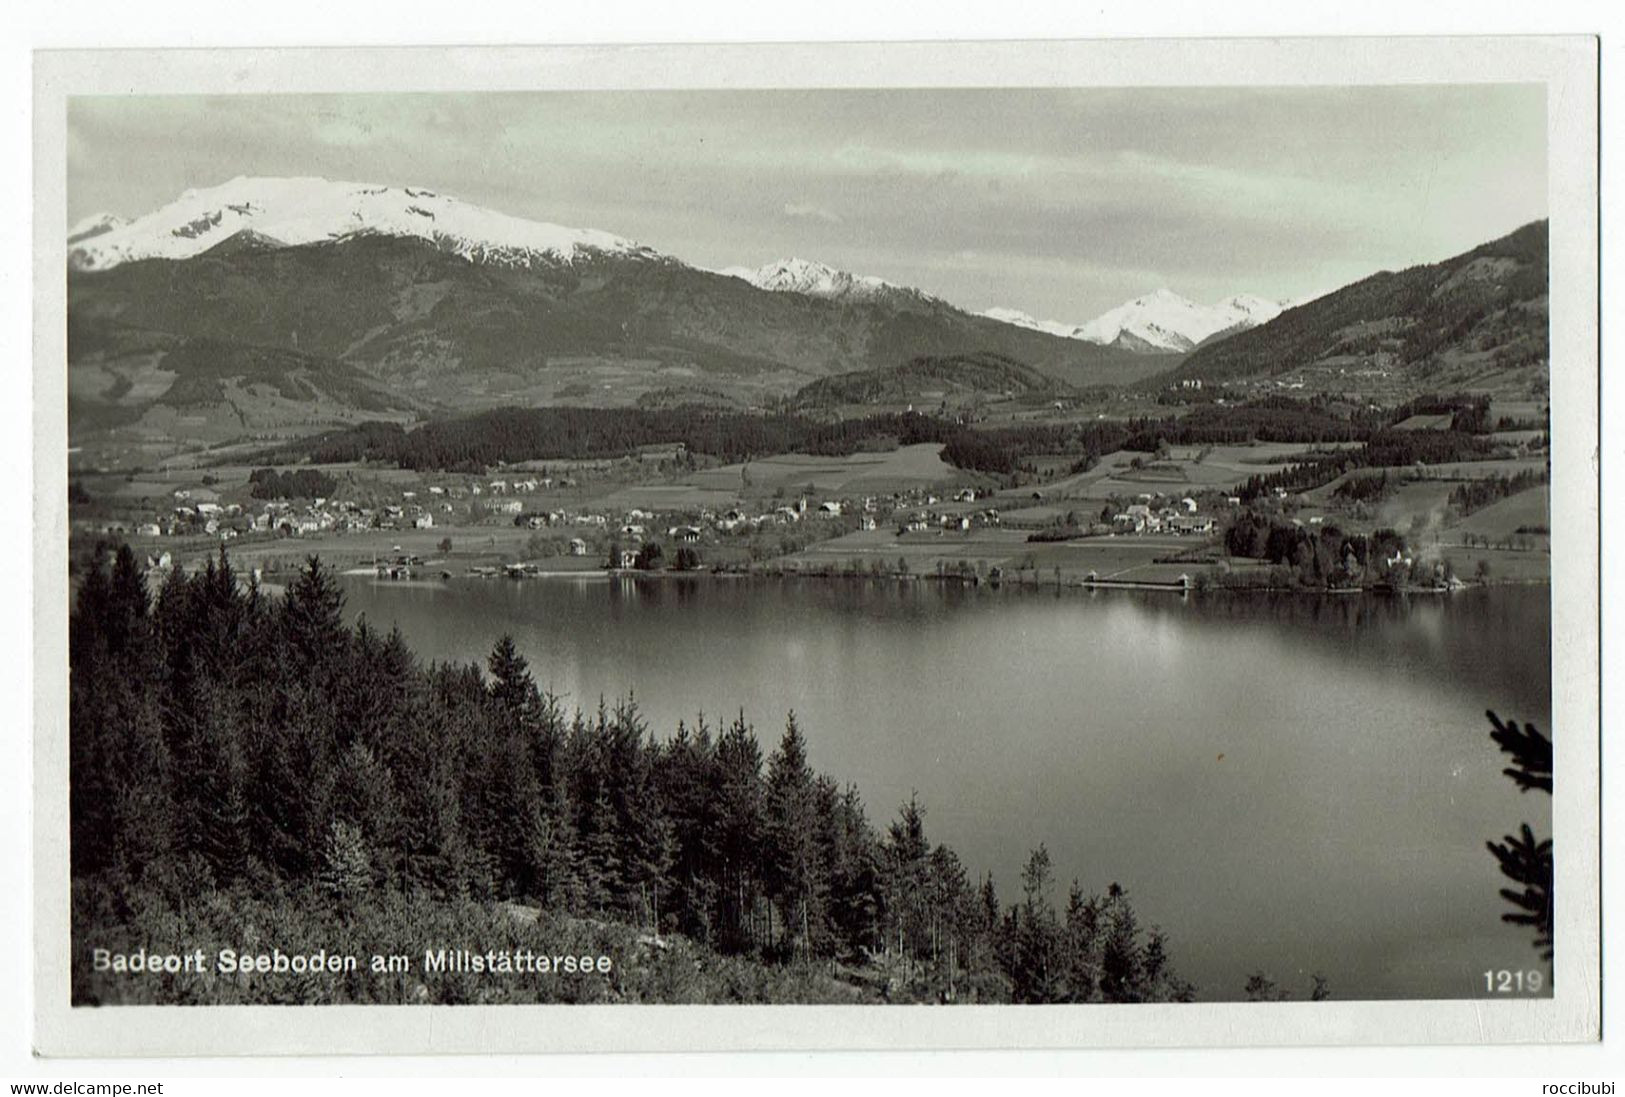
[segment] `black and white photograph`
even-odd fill
[[[1596,173],[1595,152],[1556,142],[1554,84],[1517,66],[1595,81],[1583,41],[1487,48],[1483,77],[1337,78],[1354,45],[1319,42],[1328,79],[1248,77],[1216,44],[1186,44],[1205,82],[1025,76],[996,49],[989,79],[865,80],[862,63],[832,81],[573,81],[459,87],[311,79],[279,88],[63,83],[54,201],[37,207],[56,267],[48,373],[63,446],[41,449],[40,557],[56,560],[62,667],[37,732],[61,782],[55,925],[41,924],[60,1009],[76,1032],[175,1007],[281,1007],[321,1031],[327,1006],[614,1006],[633,1033],[645,1006],[841,1006],[858,1030],[898,1011],[925,1033],[958,1011],[1019,1029],[1033,1004],[1102,1008],[1038,1015],[1079,1041],[1091,1017],[1155,1018],[1173,1041],[1206,1006],[1292,1005],[1286,1039],[1348,1039],[1349,1021],[1406,1003],[1455,1004],[1508,1040],[1594,1038],[1597,988],[1597,564],[1595,206],[1564,224]]]

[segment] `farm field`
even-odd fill
[[[967,479],[970,475],[942,461],[940,444],[923,443],[878,453],[858,453],[842,457],[826,457],[802,454],[791,454],[768,457],[748,462],[748,486],[745,464],[733,464],[693,473],[686,479],[697,489],[730,492],[771,490],[780,487],[790,490],[811,486],[815,492],[844,494],[879,493]]]
[[[1001,501],[1030,500],[1036,491],[1042,503],[1049,504],[1070,500],[1103,501],[1115,496],[1132,498],[1142,493],[1179,494],[1207,491],[1233,491],[1253,476],[1276,472],[1298,462],[1306,452],[1334,447],[1295,443],[1257,443],[1250,445],[1172,446],[1166,459],[1140,453],[1118,450],[1104,456],[1092,470],[1049,483],[999,493]],[[1131,463],[1138,457],[1144,466],[1136,470]]]
[[[1350,471],[1319,487],[1303,493],[1304,499],[1311,504],[1324,506],[1330,502],[1338,488],[1351,480],[1381,476],[1386,473],[1392,479],[1416,477],[1419,471],[1423,479],[1419,482],[1440,482],[1452,487],[1461,481],[1513,475],[1524,471],[1537,471],[1546,467],[1546,458],[1542,455],[1528,457],[1468,462],[1455,462],[1424,466],[1419,470],[1413,466],[1375,466]]]
[[[1520,528],[1550,527],[1550,486],[1542,485],[1523,491],[1473,512],[1451,528],[1456,534],[1468,534],[1498,540],[1515,535]]]
[[[689,484],[670,485],[632,485],[621,488],[600,497],[597,504],[608,510],[621,511],[637,508],[656,512],[695,511],[706,509],[724,511],[739,504],[741,500],[740,491],[696,486]]]
[[[1397,484],[1390,489],[1388,496],[1376,506],[1375,525],[1402,529],[1418,518],[1435,522],[1441,520],[1451,494],[1459,484],[1455,481],[1429,479]]]
[[[1546,400],[1528,399],[1519,399],[1507,397],[1494,397],[1491,402],[1488,413],[1490,423],[1498,422],[1501,418],[1524,419],[1539,419],[1544,415],[1547,405]]]
[[[367,565],[375,559],[391,557],[398,553],[422,557],[426,567],[441,568],[459,574],[475,564],[492,564],[519,558],[534,531],[507,525],[488,524],[475,526],[447,526],[421,530],[368,530],[297,537],[258,536],[237,538],[226,546],[237,568],[262,568],[271,573],[299,568],[309,555],[319,555],[323,562],[342,569]],[[132,536],[127,539],[137,554],[171,553],[174,561],[190,568],[219,552],[220,541],[209,537],[175,537],[147,538]],[[567,531],[546,531],[542,536],[566,542],[572,534]],[[549,560],[549,566],[573,567],[571,558],[563,556]],[[441,552],[439,544],[449,538],[453,546],[451,553]],[[602,562],[595,556],[580,558],[595,567]]]
[[[1409,430],[1448,430],[1454,418],[1450,413],[1429,415],[1423,414],[1411,416],[1395,425],[1393,429],[1402,431]]]

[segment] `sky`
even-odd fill
[[[970,310],[1012,306],[1042,319],[1082,322],[1134,296],[1164,287],[1208,303],[1240,291],[1291,300],[1330,290],[1374,272],[1444,259],[1547,215],[1544,88],[1539,85],[1415,85],[1371,88],[959,89],[95,97],[69,103],[67,175],[69,223],[103,210],[129,218],[157,209],[189,187],[212,186],[239,175],[310,175],[363,183],[421,186],[514,215],[623,235],[701,267],[754,266],[793,255],[924,289]]]

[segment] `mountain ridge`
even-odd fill
[[[857,275],[821,262],[793,257],[770,262],[758,268],[736,267],[723,268],[716,273],[740,279],[758,288],[771,292],[790,292],[829,300],[886,301],[927,306],[956,307],[939,298],[915,287],[904,286],[873,276]]]
[[[180,420],[204,414],[214,442],[236,422],[264,433],[280,424],[301,429],[343,422],[364,405],[410,415],[517,405],[631,406],[646,398],[681,404],[686,390],[746,407],[768,408],[821,376],[898,365],[921,355],[998,353],[1069,384],[1131,383],[1171,364],[1009,327],[911,291],[823,296],[764,290],[736,277],[706,271],[632,243],[608,249],[571,244],[567,253],[490,252],[488,239],[419,232],[332,231],[330,217],[294,218],[309,242],[288,244],[287,216],[220,214],[211,198],[201,218],[182,208],[140,230],[150,241],[162,229],[162,254],[138,259],[131,225],[106,228],[77,244],[82,261],[94,247],[109,259],[76,262],[68,270],[70,420],[78,426],[124,424],[178,439]],[[204,412],[197,403],[200,392],[232,404],[223,416]],[[423,195],[387,195],[390,210]],[[179,352],[190,346],[209,347],[210,360]]]
[[[654,259],[660,254],[634,241],[595,229],[576,229],[504,214],[426,189],[333,181],[315,177],[239,177],[213,187],[189,189],[157,210],[127,221],[101,214],[80,222],[70,234],[69,263],[74,270],[104,270],[142,259],[186,259],[195,257],[246,229],[282,246],[298,246],[368,233],[422,239],[473,261],[525,265],[540,261],[569,262],[584,252],[604,252]]]
[[[1164,287],[1142,295],[1081,324],[1039,320],[1019,310],[1000,308],[987,309],[981,314],[999,321],[1067,338],[1144,353],[1186,353],[1214,338],[1269,322],[1288,305],[1252,294],[1235,294],[1207,307]]]
[[[1382,271],[1289,309],[1270,322],[1193,351],[1165,380],[1225,382],[1268,377],[1308,369],[1378,372],[1425,379],[1431,383],[1468,383],[1486,372],[1515,370],[1545,362],[1549,346],[1546,309],[1548,286],[1548,223],[1544,218],[1448,259],[1395,271]]]

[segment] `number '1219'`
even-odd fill
[[[1544,984],[1544,975],[1540,970],[1516,971],[1503,969],[1483,972],[1487,992],[1502,994],[1518,994],[1539,992]]]

